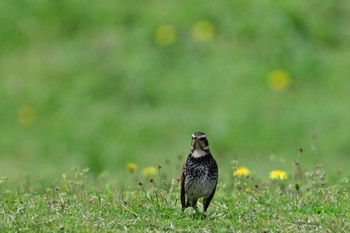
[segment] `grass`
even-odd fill
[[[159,169],[159,173],[136,186],[136,182],[131,182],[130,186],[123,189],[115,185],[115,181],[106,175],[93,179],[89,176],[88,169],[72,169],[70,173],[64,175],[54,183],[46,186],[42,184],[34,188],[30,185],[18,190],[7,189],[8,185],[5,180],[1,181],[1,196],[0,229],[4,232],[58,232],[118,232],[122,231],[143,232],[147,231],[174,232],[272,232],[280,231],[287,232],[327,232],[331,231],[346,232],[350,230],[349,179],[343,179],[335,183],[329,184],[324,181],[324,171],[322,167],[317,168],[300,176],[297,181],[298,187],[290,180],[264,180],[256,179],[251,176],[232,177],[231,181],[227,183],[220,182],[214,199],[210,206],[205,219],[198,215],[191,209],[182,212],[179,201],[179,185],[175,179],[164,179],[163,168]],[[144,178],[129,174],[132,179]]]
[[[104,231],[125,230],[174,231],[195,231],[194,226],[200,226],[205,230],[268,231],[297,230],[308,231],[347,230],[346,219],[348,207],[347,180],[349,176],[350,131],[349,116],[348,66],[350,46],[348,29],[350,25],[350,4],[346,1],[320,4],[316,1],[222,1],[215,4],[192,1],[186,3],[147,1],[147,7],[137,3],[105,0],[88,3],[81,0],[67,1],[4,1],[0,2],[0,177],[4,177],[1,183],[2,223],[3,230],[82,231],[98,231],[94,224]],[[161,199],[151,202],[137,184],[143,181],[145,193],[168,193],[170,187],[152,187],[142,174],[143,169],[160,164],[169,184],[177,177],[189,150],[190,136],[194,131],[202,131],[207,134],[213,154],[220,168],[220,186],[206,220],[201,220],[187,212],[182,215],[176,202],[177,186],[166,205]],[[248,167],[259,186],[258,190],[247,180],[250,192],[239,188],[232,176],[231,160]],[[324,185],[313,186],[309,178],[294,181],[291,175],[295,173],[295,167],[290,165],[296,160],[300,162],[303,173],[314,170],[317,165],[323,165],[325,174]],[[286,171],[290,178],[280,185],[269,182],[268,173],[276,168]],[[89,174],[75,177],[75,170],[63,180],[62,175],[75,166],[89,168]],[[300,183],[301,208],[296,207],[296,190],[292,188],[295,182]],[[139,168],[131,175],[127,168],[127,163],[136,163]]]

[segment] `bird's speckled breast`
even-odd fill
[[[218,172],[217,165],[215,161],[210,155],[210,157],[204,156],[208,158],[195,159],[197,158],[189,158],[188,162],[185,169],[185,177],[184,188],[187,196],[194,198],[208,197],[212,192],[216,185],[217,180],[218,176]]]

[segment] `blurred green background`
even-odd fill
[[[322,163],[331,176],[349,174],[350,134],[350,98],[348,73],[350,58],[350,1],[221,1],[217,2],[189,1],[117,1],[107,0],[86,2],[81,0],[41,1],[20,0],[16,1],[5,0],[0,2],[0,175],[15,179],[28,175],[34,177],[55,177],[74,166],[89,167],[95,175],[107,171],[118,179],[128,173],[126,163],[137,163],[139,172],[144,167],[160,164],[173,176],[178,175],[180,165],[188,154],[193,131],[202,131],[207,134],[213,153],[219,164],[223,181],[231,175],[230,161],[238,160],[240,165],[248,166],[254,175],[265,178],[270,170],[279,168],[293,173],[293,160],[298,159],[306,170]],[[303,148],[304,152],[298,156],[298,148]]]

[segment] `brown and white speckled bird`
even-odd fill
[[[181,181],[181,190],[180,194],[181,198],[182,210],[184,210],[188,207],[192,207],[198,212],[196,204],[199,198],[203,198],[203,210],[205,214],[209,205],[215,193],[216,188],[218,180],[218,166],[209,149],[209,144],[205,134],[201,132],[195,132],[192,136],[191,151],[184,165],[182,170]]]

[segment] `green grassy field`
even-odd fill
[[[317,167],[293,184],[284,180],[276,180],[268,181],[258,180],[253,177],[235,177],[225,183],[221,182],[217,189],[216,195],[208,210],[205,218],[197,214],[191,208],[182,213],[179,202],[179,186],[176,180],[165,178],[161,167],[153,178],[139,183],[139,187],[129,186],[122,188],[106,174],[92,181],[88,175],[87,170],[73,169],[70,173],[65,174],[50,185],[27,186],[15,191],[6,189],[6,180],[1,180],[0,219],[0,231],[5,232],[176,232],[348,232],[350,228],[349,218],[350,214],[349,179],[345,179],[333,184],[325,184],[324,179],[324,172],[321,167]],[[134,179],[141,178],[131,174]]]
[[[350,230],[344,221],[348,216],[348,184],[350,157],[350,113],[347,69],[350,57],[350,4],[345,1],[321,3],[317,1],[224,1],[216,3],[193,1],[185,3],[149,1],[143,6],[138,3],[106,0],[87,3],[80,0],[66,1],[4,1],[0,3],[0,183],[3,230],[58,231],[101,231],[128,230],[173,231],[193,231],[198,226],[207,231],[302,231]],[[206,220],[197,219],[189,213],[181,214],[175,187],[168,204],[158,200],[150,202],[138,185],[141,180],[145,185],[146,193],[169,192],[169,188],[152,187],[144,173],[145,168],[162,165],[162,173],[169,183],[178,176],[183,162],[188,154],[191,134],[196,131],[205,131],[220,169],[220,187]],[[232,176],[232,160],[250,169],[251,175],[263,187],[249,192],[241,192]],[[322,185],[315,186],[304,174],[302,180],[295,180],[295,159],[301,164],[301,175],[312,171],[320,164],[323,168]],[[64,181],[61,174],[69,174],[73,167],[90,168],[87,178],[78,177],[79,184]],[[269,172],[279,168],[289,175],[281,187],[269,180]],[[296,207],[296,191],[292,187],[296,182],[301,184],[303,204],[301,208]],[[138,166],[132,175],[128,169],[127,163],[134,163]],[[281,195],[275,193],[280,189]]]

